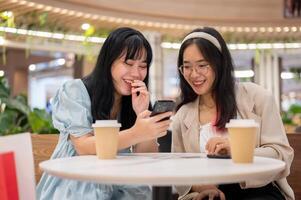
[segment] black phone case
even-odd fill
[[[150,116],[151,116],[151,117],[161,113],[172,111],[173,111],[173,110],[175,106],[175,102],[171,100],[160,100],[156,101],[154,105],[153,110]],[[167,117],[166,119],[162,119],[164,120],[168,119]]]
[[[207,154],[207,158],[220,159],[231,159],[231,156],[226,154]]]

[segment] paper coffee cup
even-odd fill
[[[118,120],[98,120],[91,126],[94,128],[95,142],[96,150],[96,154],[99,159],[115,159],[117,154],[118,146],[118,138],[119,130],[121,126],[122,125],[116,121]]]
[[[256,137],[257,129],[260,125],[254,121],[256,120],[248,119],[231,119],[229,123],[226,124],[226,128],[228,129],[231,152],[231,155],[233,162],[238,163],[253,163],[255,145],[256,143]]]

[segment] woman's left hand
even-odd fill
[[[132,84],[132,91],[131,89],[132,97],[132,102],[133,108],[136,114],[137,115],[144,111],[148,109],[150,100],[150,96],[146,86],[144,82],[139,80],[134,80]]]
[[[224,137],[213,137],[208,140],[208,141],[205,148],[206,148],[208,154],[223,154],[230,155],[231,153],[230,144],[228,138]]]
[[[226,199],[224,193],[220,190],[214,185],[204,185],[198,186],[200,185],[196,185],[192,186],[192,192],[198,192],[199,194],[192,199],[195,200],[200,200],[205,199],[212,200],[216,197],[221,200],[225,200]]]

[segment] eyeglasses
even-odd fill
[[[203,63],[195,62],[197,63],[192,64],[194,63],[185,63],[179,67],[180,72],[185,76],[187,76],[191,75],[191,74],[194,68],[195,70],[198,74],[201,74],[206,75],[208,73],[210,66],[210,64],[208,63]]]

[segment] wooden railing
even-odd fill
[[[35,171],[35,175],[36,183],[38,183],[42,174],[42,172],[39,168],[39,163],[45,160],[48,160],[52,154],[55,147],[56,147],[58,140],[59,135],[55,134],[31,134],[33,150],[34,158]]]
[[[297,200],[301,199],[301,134],[299,133],[290,133],[292,134],[287,134],[289,142],[291,146],[294,150],[294,158],[293,162],[291,166],[291,172],[289,176],[288,177],[288,181],[290,185],[294,191],[295,195],[295,199]]]

